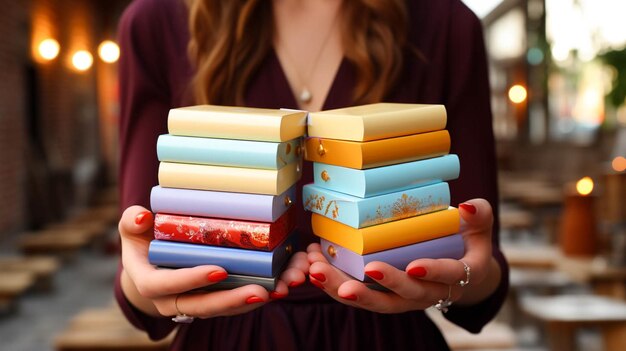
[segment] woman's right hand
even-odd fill
[[[119,223],[119,230],[121,241],[123,270],[121,277],[121,285],[125,295],[132,304],[144,312],[154,316],[172,316],[183,313],[189,316],[204,318],[235,315],[247,312],[259,307],[270,300],[285,297],[288,293],[288,286],[297,286],[305,281],[309,265],[305,252],[295,253],[285,270],[281,275],[276,291],[270,292],[258,285],[248,285],[230,290],[204,292],[184,293],[191,290],[217,283],[227,277],[227,272],[221,267],[213,265],[205,265],[171,270],[167,269],[158,269],[149,263],[148,250],[150,242],[153,238],[153,217],[151,212],[140,206],[131,206],[125,210]]]

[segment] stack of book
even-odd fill
[[[379,103],[308,114],[308,137],[305,142],[305,159],[314,162],[314,183],[305,185],[303,191],[304,209],[312,212],[312,228],[315,235],[321,238],[322,252],[331,264],[362,281],[369,281],[363,269],[370,261],[383,261],[403,270],[409,262],[419,258],[461,258],[464,253],[464,244],[459,232],[460,218],[457,208],[450,207],[450,191],[447,181],[458,178],[460,165],[457,155],[450,154],[450,136],[446,129],[446,108],[441,105]]]
[[[158,174],[159,184],[151,190],[151,208],[155,213],[154,238],[149,247],[149,263],[164,268],[177,268],[201,265],[219,265],[230,274],[227,279],[206,289],[228,289],[247,284],[259,284],[270,290],[274,289],[279,274],[288,260],[296,239],[294,202],[297,196],[295,183],[301,178],[301,145],[306,123],[306,113],[297,111],[201,105],[169,110],[167,134],[159,136],[157,143],[157,154],[160,162]]]

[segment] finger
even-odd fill
[[[309,279],[311,283],[319,288],[326,290],[327,293],[334,297],[337,297],[337,290],[340,285],[349,280],[354,280],[346,274],[335,267],[325,262],[314,262],[309,269]]]
[[[282,282],[289,287],[295,287],[300,285],[306,281],[306,274],[308,274],[308,270],[305,272],[299,269],[295,268],[289,268],[281,273],[280,280]]]
[[[424,309],[432,305],[433,300],[419,299],[407,299],[393,292],[383,292],[367,288],[364,284],[353,280],[345,282],[339,289],[338,294],[342,299],[342,302],[352,306],[379,313],[397,313],[420,309]]]
[[[447,289],[447,284],[435,283],[427,281],[423,281],[415,279],[402,270],[400,270],[386,263],[378,261],[374,261],[365,266],[365,271],[367,275],[381,285],[403,298],[413,300],[425,300],[425,303],[428,303],[436,297],[441,295],[440,291]]]
[[[328,260],[326,258],[321,252],[322,251],[309,251],[307,255],[308,263],[312,264],[316,262],[320,262],[324,263],[329,264]]]
[[[118,229],[122,239],[127,238],[131,238],[143,235],[150,232],[149,238],[151,239],[153,235],[150,230],[153,224],[153,216],[150,211],[143,207],[134,205],[127,208],[122,215],[118,225]]]
[[[157,269],[152,266],[147,268],[135,266],[131,265],[125,269],[135,284],[139,293],[143,296],[149,298],[154,298],[181,293],[211,285],[223,280],[228,276],[227,272],[221,267],[213,265],[206,265],[187,268],[171,269]]]
[[[230,290],[224,290],[207,293],[198,293],[180,294],[176,302],[176,295],[171,296],[166,299],[159,299],[157,306],[159,312],[165,315],[175,315],[179,313],[183,313],[190,316],[205,318],[221,316],[230,316],[247,312],[257,308],[261,306],[269,300],[269,294],[265,289],[258,285],[248,285]]]
[[[425,281],[429,281],[441,283],[449,285],[454,284],[466,279],[466,275],[463,262],[455,259],[417,259],[408,264],[405,270],[408,277],[417,278]]]
[[[462,259],[471,269],[476,282],[481,282],[488,270],[489,262],[492,256],[492,237],[493,215],[491,206],[485,199],[473,199],[459,205],[464,223],[462,233],[465,244],[466,252]]]
[[[307,257],[307,253],[305,252],[299,251],[301,252],[297,252],[291,257],[287,266],[288,269],[291,268],[297,269],[306,273],[308,273],[309,267],[310,265]]]

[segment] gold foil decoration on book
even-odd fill
[[[321,138],[319,141],[319,145],[317,151],[317,153],[321,156],[323,156],[326,152],[326,151],[322,143],[322,142]]]
[[[292,201],[290,197],[289,196],[285,196],[284,201],[284,205],[286,206],[290,206],[292,203]]]
[[[333,245],[329,245],[327,249],[327,253],[330,254],[328,255],[334,258],[335,257],[337,253],[336,250]]]
[[[321,172],[321,179],[326,182],[328,182],[330,179],[330,175],[329,177],[327,170],[326,172],[325,170]]]

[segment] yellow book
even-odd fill
[[[450,152],[450,135],[446,129],[437,131],[364,142],[360,142],[320,138],[308,138],[305,143],[305,160],[358,169],[364,169],[389,165],[445,155]]]
[[[362,255],[394,248],[434,239],[457,233],[460,228],[460,216],[457,208],[449,207],[448,209],[368,227],[358,229],[351,227],[318,214],[312,212],[312,228],[314,235],[337,244],[358,254]]]
[[[378,103],[373,104],[316,112],[310,112],[308,120],[308,136],[332,139],[359,141],[368,141],[421,133],[445,129],[447,117],[444,105],[424,104]]]
[[[244,168],[180,163],[160,162],[158,174],[159,183],[162,187],[204,190],[273,195],[281,194],[298,181],[301,176],[301,165],[297,162],[289,164],[277,170]]]
[[[208,105],[198,105],[172,109],[168,113],[168,132],[173,135],[246,140],[282,142],[297,138],[304,135],[306,124],[306,112],[302,111],[240,107]]]

